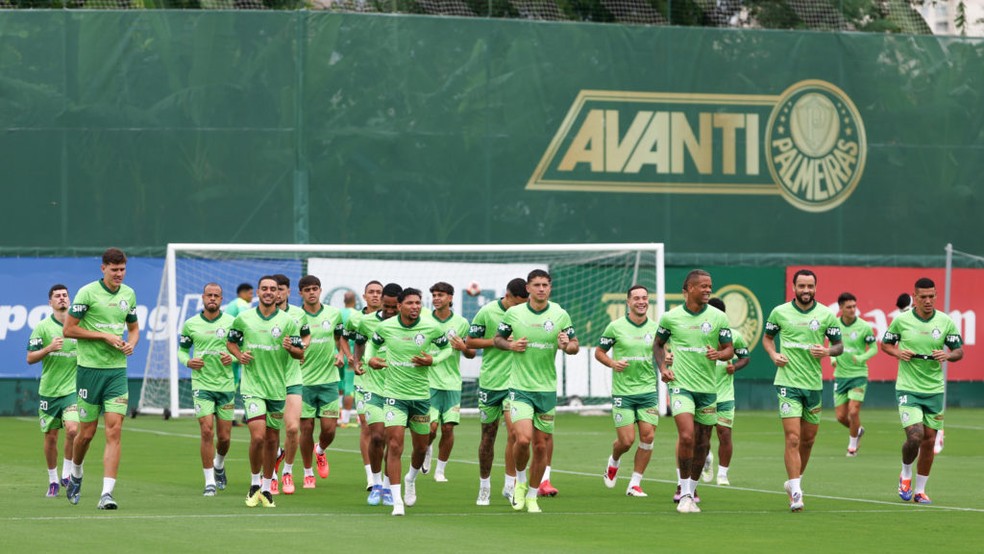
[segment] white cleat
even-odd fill
[[[514,491],[514,487],[504,486],[501,493],[503,497],[509,500],[509,501],[511,505],[511,500],[513,496]]]
[[[436,472],[434,476],[434,480],[437,482],[448,482],[448,480],[446,477],[444,473]]]
[[[708,453],[702,471],[701,476],[701,480],[706,483],[712,482],[713,476],[713,455],[710,453]]]
[[[481,506],[489,506],[490,504],[491,489],[487,487],[481,487],[476,501],[476,505]]]
[[[396,516],[405,516],[405,511],[404,504],[398,504],[394,503],[391,515]]]
[[[680,513],[700,513],[701,511],[690,494],[682,496],[678,505],[677,506],[677,511]]]
[[[422,473],[426,474],[430,472],[432,464],[432,445],[427,448],[421,469]]]
[[[784,488],[790,500],[790,510],[793,512],[798,512],[804,509],[803,495],[802,492],[792,493],[788,480],[784,484]]]
[[[617,478],[618,467],[608,465],[605,473],[603,476],[604,483],[607,488],[614,488]]]
[[[730,482],[727,476],[725,475],[718,475],[716,481],[717,485],[722,486],[730,486]]]
[[[415,505],[417,498],[415,487],[415,481],[410,480],[406,478],[404,480],[404,502],[407,507],[411,507]]]
[[[638,497],[646,497],[649,495],[644,492],[640,486],[636,485],[637,486],[631,486],[627,488],[626,493],[627,496]]]

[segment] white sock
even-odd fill
[[[448,462],[438,459],[436,466],[436,473],[440,474],[444,474],[445,473],[445,469]]]
[[[522,470],[517,470],[516,480],[517,484],[525,484],[527,481],[526,469]]]
[[[270,492],[271,490],[271,486],[273,479],[262,478],[261,485],[261,491]]]
[[[284,466],[282,474],[286,475],[287,474],[292,474],[292,464],[285,463]]]
[[[728,471],[729,468],[727,466],[723,466],[719,465],[718,468],[718,476],[723,477],[727,477]]]
[[[538,489],[531,486],[528,490],[526,496],[527,499],[536,499],[538,496]]]
[[[371,481],[376,484],[379,484],[381,481],[378,482],[374,480],[374,475],[376,475],[372,472],[371,465],[369,464],[365,464],[364,466],[365,472],[367,479],[367,481]]]
[[[615,460],[613,456],[610,456],[608,462],[608,466],[617,468],[621,465],[619,460]]]
[[[57,483],[59,480],[57,469],[58,468],[50,468],[46,471],[48,471],[49,483]]]
[[[216,454],[213,459],[213,465],[215,469],[220,470],[224,469],[224,464],[225,456],[217,453]]]
[[[401,492],[401,485],[393,485],[391,488],[394,505],[403,505],[404,503]]]
[[[303,470],[305,478],[306,477],[312,477],[314,476],[314,472],[312,467],[305,467]]]
[[[643,474],[637,472],[633,472],[630,480],[629,487],[641,486],[641,481],[643,478]]]
[[[691,479],[680,479],[680,492],[681,496],[692,495],[691,486]]]
[[[323,455],[325,454],[325,450],[321,447],[320,443],[316,443],[315,447],[315,451],[317,455]]]
[[[411,482],[415,481],[416,478],[420,470],[419,468],[415,468],[411,465],[405,477],[407,481]]]
[[[490,478],[480,478],[480,488],[486,489],[490,489],[491,487],[491,482]]]
[[[350,420],[351,416],[351,410],[343,409],[341,412],[340,423],[344,424],[348,424]]]
[[[115,486],[116,480],[115,478],[104,477],[103,482],[103,486],[102,495],[108,494],[112,494]]]
[[[912,479],[912,468],[913,464],[902,464],[901,479]]]
[[[517,480],[517,476],[511,476],[506,474],[504,478],[504,486],[507,488],[514,488],[516,484]]]
[[[261,473],[254,473],[252,474],[251,475],[251,486],[260,486],[262,482],[262,477]]]
[[[929,476],[927,475],[921,475],[917,474],[915,480],[915,485],[913,493],[925,493],[925,489]]]
[[[858,449],[857,448],[858,442],[858,437],[854,436],[850,436],[849,439],[849,449],[854,450]]]
[[[63,460],[62,471],[62,478],[68,478],[71,474],[73,463],[70,458],[66,458]]]
[[[801,485],[801,478],[789,479],[790,490],[794,494],[798,493],[802,494]]]
[[[76,464],[73,462],[71,471],[71,475],[77,479],[81,479],[83,475],[83,464]]]
[[[381,472],[380,473],[370,473],[371,480],[374,486],[382,486],[383,478]],[[370,471],[371,472],[371,468]]]
[[[391,489],[391,485],[392,485],[389,479],[388,475],[384,475],[383,478],[383,488],[386,489]]]
[[[205,468],[203,470],[205,481],[205,485],[207,486],[216,484],[215,479],[214,472],[214,468]]]
[[[543,475],[541,479],[541,483],[550,480],[551,468],[548,464],[545,468]]]

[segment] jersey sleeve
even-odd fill
[[[477,338],[484,338],[487,328],[487,317],[488,311],[484,309],[480,309],[469,326],[468,337]]]
[[[826,319],[826,326],[825,335],[832,345],[833,344],[840,343],[842,339],[842,335],[838,320],[834,314],[830,313]]]
[[[773,309],[768,318],[766,322],[764,331],[767,336],[771,337],[775,337],[779,333],[781,329],[781,325],[779,321],[779,314],[777,313],[777,309]]]
[[[614,322],[608,324],[599,339],[598,348],[605,352],[607,352],[614,347],[617,341]]]
[[[80,290],[69,309],[69,315],[79,320],[83,319],[88,311],[91,301],[89,297],[87,289],[84,288]]]
[[[893,345],[898,344],[901,338],[901,325],[899,322],[899,318],[895,318],[891,323],[883,336],[882,341],[885,344]]]
[[[236,317],[227,334],[227,342],[233,343],[242,346],[244,335],[245,326],[241,315]]]
[[[126,323],[134,323],[138,322],[136,297],[134,292],[131,289],[129,292],[129,301],[130,303],[129,310],[125,318]]]
[[[512,334],[513,330],[513,324],[515,323],[516,317],[512,310],[508,310],[503,320],[499,324],[497,328],[497,335],[508,339]]]
[[[178,344],[178,360],[182,365],[186,365],[190,359],[190,351],[193,345],[193,340],[188,322],[185,322],[180,333]]]
[[[739,334],[733,334],[733,340],[734,354],[738,359],[742,359],[750,357],[750,353],[747,345],[743,337]]]
[[[566,311],[563,311],[559,322],[559,326],[561,329],[561,331],[567,334],[570,340],[577,340],[576,332],[571,319],[569,315]]]
[[[660,319],[657,327],[656,334],[659,340],[663,344],[668,343],[672,334],[670,327],[671,327],[667,314],[664,314]]]
[[[729,322],[726,315],[723,312],[718,317],[719,328],[718,333],[719,346],[722,345],[732,344],[733,340],[733,337]]]
[[[955,324],[952,320],[949,320],[946,330],[944,344],[952,351],[963,346],[962,338]]]
[[[285,326],[285,333],[290,339],[290,344],[296,348],[302,348],[303,344],[302,337],[311,334],[305,318],[302,325],[298,326],[296,322],[289,318],[288,317],[288,322]]]
[[[45,344],[45,334],[41,325],[39,324],[32,332],[29,338],[27,349],[29,351],[38,351],[44,348]]]

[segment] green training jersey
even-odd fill
[[[823,345],[825,337],[833,345],[842,340],[837,318],[830,309],[816,302],[807,310],[801,310],[794,300],[780,305],[773,309],[768,318],[765,327],[765,333],[771,337],[779,336],[780,341],[776,350],[787,357],[788,363],[783,367],[777,369],[774,385],[810,390],[822,390],[822,377],[820,360],[813,357],[809,349],[814,345]]]
[[[577,337],[569,314],[556,303],[549,302],[542,311],[535,311],[529,303],[515,306],[508,310],[497,331],[498,335],[507,338],[511,336],[515,339],[527,338],[526,352],[505,351],[512,359],[512,369],[510,379],[510,388],[530,392],[557,392],[557,373],[555,361],[558,348],[557,337],[562,332],[566,332],[572,341]]]
[[[288,304],[286,309],[282,310],[293,319],[298,328],[302,330],[301,337],[306,336],[309,329],[306,323],[306,312],[300,307]],[[303,384],[303,377],[301,369],[301,361],[290,357],[290,362],[288,368],[288,372],[286,386],[295,386]]]
[[[246,301],[241,298],[237,297],[226,306],[225,313],[234,317],[238,316],[241,313],[247,311],[253,307],[251,303]]]
[[[335,364],[338,349],[336,340],[344,336],[341,311],[334,307],[322,304],[320,310],[315,314],[305,311],[311,338],[308,346],[305,351],[304,361],[301,367],[305,386],[312,386],[338,382],[340,378],[339,371]]]
[[[734,394],[734,374],[727,374],[727,367],[733,360],[748,358],[749,354],[748,346],[745,340],[738,330],[732,329],[732,342],[734,350],[734,357],[732,361],[717,361],[716,365],[716,369],[718,380],[717,403],[732,401],[735,399]]]
[[[189,350],[193,350],[193,357],[203,359],[205,366],[198,370],[192,370],[192,389],[221,392],[235,392],[234,374],[231,365],[222,365],[221,356],[229,353],[227,349],[227,337],[235,318],[227,313],[221,313],[214,319],[209,321],[202,312],[184,322],[180,335],[178,357],[179,361],[186,366],[192,355]]]
[[[41,361],[42,370],[38,393],[40,396],[55,397],[67,396],[76,392],[77,354],[77,340],[63,337],[63,325],[52,315],[38,323],[30,335],[27,351],[39,351],[50,345],[55,338],[63,338],[62,349],[48,353]]]
[[[442,390],[450,390],[459,391],[463,388],[460,370],[460,360],[462,353],[452,348],[453,352],[441,363],[433,365],[428,373],[430,388]],[[457,336],[465,340],[469,331],[469,323],[465,318],[452,312],[446,320],[441,320],[431,311],[428,315],[443,331],[448,341]]]
[[[658,326],[656,322],[647,318],[642,324],[636,324],[626,316],[608,324],[599,339],[599,348],[608,353],[614,361],[628,361],[628,366],[621,372],[612,371],[612,396],[619,396],[645,394],[657,391],[657,379],[653,364],[652,347]]]
[[[493,347],[483,349],[479,379],[479,387],[488,390],[504,390],[509,388],[512,359],[510,352]],[[475,316],[469,329],[468,337],[486,339],[494,339],[499,325],[505,317],[506,310],[502,304],[502,299],[485,304]]]
[[[376,328],[384,321],[381,310],[371,314],[362,314],[358,321],[357,329],[354,336],[356,344],[367,345],[374,333]],[[386,372],[370,368],[367,363],[370,357],[367,350],[363,355],[362,364],[364,371],[362,378],[362,387],[367,391],[382,395],[384,390],[386,377]],[[376,351],[380,357],[384,357],[385,349],[385,345]]]
[[[439,364],[449,355],[451,349],[443,331],[432,318],[418,317],[411,325],[404,325],[399,314],[378,324],[366,351],[366,359],[379,355],[379,348],[385,344],[387,349],[384,356],[387,366],[383,370],[366,369],[370,372],[386,372],[385,385],[382,393],[384,397],[402,400],[425,400],[430,398],[430,390],[428,374],[434,366],[415,366],[410,360],[428,350],[431,344],[442,350],[439,355],[433,357],[433,365]]]
[[[350,352],[355,355],[356,333],[360,321],[363,316],[363,311],[348,308],[342,311],[343,317],[343,323],[345,335],[345,339],[349,341]],[[353,383],[356,388],[364,388],[364,375],[355,374],[353,378]]]
[[[908,361],[899,360],[896,389],[911,392],[925,394],[938,394],[944,392],[944,377],[942,371],[942,364],[932,358],[932,351],[943,350],[945,346],[951,350],[963,347],[962,339],[956,326],[949,316],[936,310],[930,318],[925,320],[919,317],[914,310],[908,310],[893,320],[883,338],[884,344],[897,344],[900,350],[909,350],[916,354]]]
[[[102,279],[86,285],[79,290],[68,314],[79,320],[79,327],[83,329],[112,334],[122,338],[127,328],[127,324],[137,322],[136,299],[133,289],[123,283],[114,293],[108,289]],[[78,364],[83,367],[97,369],[126,369],[126,354],[102,340],[82,340],[77,343]]]
[[[287,375],[292,358],[282,344],[285,337],[290,337],[292,344],[297,347],[302,346],[301,332],[294,320],[283,311],[278,309],[268,317],[263,316],[257,307],[236,316],[228,335],[228,341],[236,343],[242,351],[251,353],[254,359],[250,363],[243,365],[240,391],[243,396],[253,396],[270,400],[282,400],[286,398]]]
[[[839,320],[844,348],[843,353],[833,360],[835,365],[834,378],[868,378],[868,370],[867,361],[877,353],[876,337],[870,324],[860,318],[856,318],[852,325],[846,325],[842,319]]]
[[[689,311],[684,304],[662,314],[656,334],[664,344],[668,342],[673,353],[673,366],[674,380],[667,385],[672,388],[680,388],[697,393],[716,393],[718,386],[716,367],[716,361],[707,358],[708,347],[715,349],[732,342],[732,335],[727,318],[723,312],[706,304],[697,314]]]

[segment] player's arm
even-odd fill
[[[102,332],[81,328],[79,325],[81,318],[71,314],[78,313],[82,318],[89,306],[84,306],[81,312],[76,311],[77,305],[73,305],[65,319],[63,330],[63,337],[87,340],[98,340],[103,341],[115,348],[121,348],[125,342],[122,338],[110,333]]]
[[[894,320],[883,336],[880,346],[881,351],[891,356],[904,361],[910,361],[915,353],[907,349],[900,348],[901,334],[901,330]]]
[[[762,345],[772,361],[779,369],[783,367],[789,362],[785,355],[777,351],[775,341],[775,336],[780,333],[781,327],[770,317],[766,323],[765,330],[762,339]]]
[[[431,340],[432,344],[439,349],[437,355],[432,356],[426,352],[422,351],[419,356],[414,356],[410,361],[418,366],[425,366],[436,365],[446,360],[453,354],[454,350],[450,345],[449,339],[442,333],[437,337]]]
[[[843,353],[844,347],[842,340],[840,327],[835,323],[832,322],[825,330],[825,337],[829,344],[825,348],[823,344],[811,346],[810,351],[815,359],[819,359],[827,356],[834,357],[841,355]]]
[[[178,358],[179,362],[193,370],[198,370],[204,367],[204,360],[200,358],[192,358],[190,353],[193,346],[193,340],[187,328],[184,328],[179,338],[178,347]]]
[[[951,323],[951,328],[945,337],[944,342],[945,349],[933,350],[933,358],[939,362],[955,362],[961,360],[963,356],[962,339],[956,329]],[[949,352],[945,351],[949,348]]]
[[[743,344],[734,345],[734,353],[737,358],[733,363],[729,363],[727,367],[727,372],[732,375],[744,368],[750,363],[750,356],[748,348]]]
[[[242,351],[241,346],[244,339],[243,331],[234,327],[230,329],[227,335],[227,349],[234,358],[242,365],[248,365],[253,359],[252,354],[248,351]]]
[[[711,360],[730,361],[734,356],[734,349],[732,335],[730,328],[722,327],[719,331],[719,341],[717,349],[708,347],[706,357]]]
[[[471,349],[482,349],[495,348],[494,337],[490,338],[484,338],[488,328],[484,313],[480,311],[470,325],[466,342],[467,347]]]
[[[665,347],[668,340],[669,334],[664,328],[660,327],[657,332],[657,336],[653,343],[653,360],[654,366],[658,371],[662,380],[667,383],[672,381],[676,378],[671,367],[672,363],[672,354],[668,353]]]
[[[572,325],[570,325],[558,334],[558,346],[565,354],[574,355],[579,352],[579,342],[576,336],[575,331]]]
[[[866,335],[864,344],[865,348],[864,352],[854,357],[858,363],[865,363],[876,355],[878,351],[878,347],[874,344],[876,341],[874,334],[869,331],[869,335]]]
[[[603,365],[610,368],[614,371],[619,372],[623,371],[628,366],[628,362],[624,360],[615,361],[608,353],[616,344],[616,339],[613,333],[609,333],[610,327],[602,335],[599,339],[599,343],[594,352],[594,356],[597,361]]]
[[[503,350],[518,352],[525,352],[528,340],[524,337],[517,340],[512,340],[511,337],[513,330],[511,325],[504,320],[498,326],[496,334],[493,340],[496,348]]]
[[[367,344],[365,355],[367,361],[366,363],[373,369],[379,370],[387,367],[387,363],[385,357],[381,357],[377,356],[380,347],[385,344],[385,339],[377,332],[373,332],[373,337]]]
[[[139,323],[134,309],[127,317],[127,336],[124,347],[120,349],[129,357],[133,352],[140,339],[140,334]]]
[[[62,337],[54,337],[49,345],[44,345],[44,339],[39,335],[32,335],[29,340],[27,356],[27,363],[31,365],[41,361],[46,356],[51,352],[60,351],[62,347],[63,341]]]

